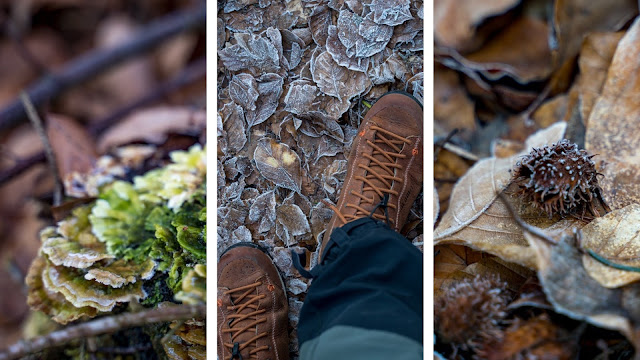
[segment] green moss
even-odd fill
[[[187,152],[175,152],[170,155],[174,163],[135,178],[133,184],[122,181],[116,181],[104,187],[89,216],[93,232],[100,241],[105,243],[108,253],[120,258],[139,262],[144,261],[150,257],[157,263],[157,271],[168,273],[166,283],[173,292],[179,291],[182,278],[195,264],[206,263],[206,171],[204,159],[205,150],[195,145]]]

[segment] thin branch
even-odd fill
[[[160,19],[143,28],[130,40],[116,47],[92,52],[72,62],[59,72],[50,74],[28,89],[27,93],[37,107],[58,96],[66,90],[86,81],[126,60],[150,50],[160,45],[169,38],[189,30],[204,27],[206,20],[206,5],[204,1],[198,8],[171,14]],[[25,110],[19,98],[0,111],[0,131],[16,125],[26,118]]]
[[[27,158],[23,159],[17,161],[14,166],[10,168],[5,171],[0,172],[0,186],[14,178],[30,168],[34,165],[45,161],[46,159],[44,152],[40,152],[33,155]]]
[[[21,341],[12,345],[4,351],[0,353],[0,360],[8,360],[15,359],[50,348],[63,345],[74,340],[111,333],[127,328],[162,322],[195,318],[204,318],[206,315],[206,305],[177,305],[147,310],[135,313],[128,313],[106,317],[77,325],[68,327],[62,330],[56,331],[40,337],[25,341]]]
[[[21,93],[21,99],[27,112],[30,121],[35,129],[43,144],[45,155],[51,171],[54,177],[54,181],[53,206],[59,206],[62,200],[63,185],[58,171],[57,162],[47,135],[44,129],[43,124],[33,104],[26,93]]]
[[[89,128],[89,133],[94,136],[99,134],[135,110],[148,105],[165,97],[176,90],[193,83],[202,78],[206,75],[206,59],[202,58],[195,61],[173,78],[157,87],[151,93],[144,96],[132,103],[112,113],[101,119],[96,121]]]

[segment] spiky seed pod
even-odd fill
[[[478,275],[472,279],[465,279],[453,285],[436,298],[434,304],[434,321],[435,331],[439,341],[450,344],[460,350],[475,350],[483,343],[491,339],[501,339],[503,333],[499,323],[506,315],[505,311],[507,304],[508,296],[506,292],[506,283],[502,282],[496,277],[482,277]]]
[[[586,150],[578,149],[578,145],[567,140],[563,139],[557,143],[540,148],[535,148],[518,162],[514,171],[513,180],[519,187],[519,194],[535,207],[543,210],[551,217],[555,213],[565,215],[587,210],[593,211],[593,200],[599,189],[595,164],[591,159],[596,155],[589,155]]]

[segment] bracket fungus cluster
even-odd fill
[[[132,183],[122,180],[115,180],[102,186],[95,202],[74,209],[69,217],[43,230],[40,235],[42,242],[41,248],[29,271],[27,278],[29,304],[33,309],[42,311],[62,325],[80,319],[86,319],[121,309],[123,304],[137,302],[150,307],[165,301],[193,303],[206,303],[206,157],[206,151],[199,144],[186,151],[171,152],[171,163],[134,178]]]

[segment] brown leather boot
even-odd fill
[[[324,233],[319,259],[322,259],[324,249],[330,238],[333,229],[353,220],[371,215],[372,210],[374,218],[389,222],[390,227],[399,232],[405,223],[412,205],[422,188],[423,174],[423,113],[421,105],[407,93],[391,92],[380,98],[367,113],[353,142],[348,161],[348,171],[336,206],[329,205],[335,212]],[[379,206],[388,195],[386,207],[389,213],[385,213],[385,206]]]
[[[288,304],[285,287],[276,267],[271,258],[256,245],[251,243],[240,243],[231,247],[222,255],[218,264],[217,307],[218,325],[218,359],[223,360],[236,359],[289,360],[288,312]]]

